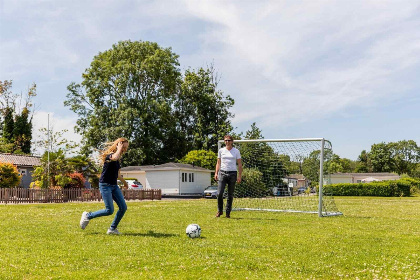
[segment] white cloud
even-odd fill
[[[34,114],[32,122],[33,124],[33,141],[41,140],[47,138],[39,130],[43,128],[47,129],[48,125],[52,133],[61,132],[67,130],[63,135],[63,139],[66,139],[70,141],[74,141],[77,144],[81,142],[82,138],[80,134],[74,132],[74,127],[76,124],[77,118],[62,117],[52,112],[43,111],[39,111]],[[33,153],[40,155],[45,151],[38,147],[34,146]]]
[[[395,97],[397,91],[403,94],[401,84],[398,80],[404,72],[420,65],[420,32],[417,27],[420,21],[418,16],[419,6],[418,2],[406,2],[402,5],[395,1],[382,2],[374,1],[353,2],[309,1],[302,2],[288,1],[254,2],[243,7],[242,2],[210,1],[203,2],[187,1],[191,14],[222,26],[207,32],[206,42],[215,40],[224,47],[222,54],[216,54],[219,61],[223,61],[223,72],[229,83],[235,83],[237,92],[232,94],[237,102],[235,124],[259,119],[265,127],[305,122],[314,118],[322,118],[352,107],[367,106]],[[204,51],[212,54],[210,48]]]

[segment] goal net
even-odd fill
[[[332,146],[330,142],[322,138],[312,138],[310,139],[278,139],[234,140],[234,147],[240,150],[243,165],[242,182],[236,185],[234,195],[232,210],[250,210],[292,212],[315,213],[321,216],[341,215],[336,206],[332,195],[323,192],[323,185],[331,183],[327,169],[332,154]],[[218,142],[220,149],[223,140]]]

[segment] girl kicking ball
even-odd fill
[[[103,164],[103,170],[101,174],[99,186],[102,197],[106,208],[95,212],[83,212],[80,222],[80,228],[85,229],[90,220],[98,217],[112,215],[114,211],[113,199],[115,201],[119,208],[111,225],[106,234],[115,234],[119,235],[120,233],[117,229],[118,225],[125,213],[127,209],[126,203],[122,193],[117,183],[118,178],[124,183],[124,188],[129,188],[126,182],[122,177],[119,170],[121,166],[119,161],[124,153],[127,151],[129,144],[127,138],[120,138],[115,141],[107,144],[107,145],[100,155],[100,159]]]

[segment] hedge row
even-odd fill
[[[402,179],[400,180],[365,183],[344,183],[328,185],[323,187],[323,193],[327,193],[336,196],[372,196],[393,197],[410,196],[411,192],[410,191],[412,187],[412,183],[406,180]]]

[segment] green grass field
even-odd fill
[[[232,212],[232,219],[215,218],[216,200],[173,200],[128,202],[128,210],[119,227],[123,236],[109,236],[105,234],[113,217],[104,217],[92,220],[84,232],[79,227],[79,220],[83,210],[97,210],[103,207],[102,203],[36,204],[28,205],[0,205],[1,230],[0,235],[0,279],[420,279],[420,197],[396,198],[336,197],[336,203],[343,216],[319,218],[314,214],[251,212]],[[198,223],[202,228],[202,238],[190,239],[185,235],[185,227],[191,223]]]

